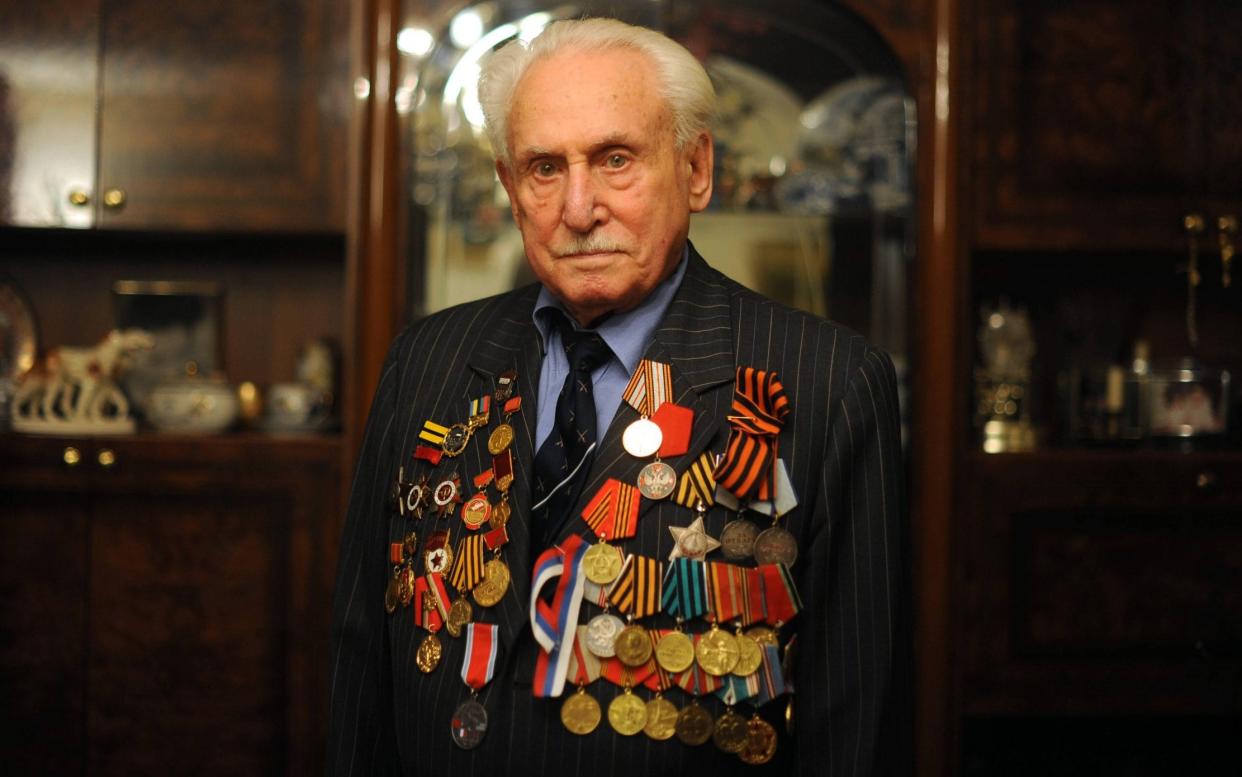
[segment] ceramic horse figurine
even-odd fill
[[[84,348],[63,346],[50,352],[42,364],[26,376],[15,398],[15,427],[29,431],[65,431],[82,432],[103,431],[115,425],[132,430],[128,401],[115,379],[128,363],[133,352],[152,348],[154,342],[150,334],[140,329],[112,330],[97,346]]]

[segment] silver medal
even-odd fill
[[[779,526],[773,526],[759,533],[754,542],[754,556],[758,564],[782,563],[791,568],[796,560],[798,553],[796,541],[792,534]]]
[[[663,441],[663,435],[659,426],[648,419],[642,418],[628,425],[623,433],[622,444],[627,453],[637,458],[645,458],[657,452]]]
[[[455,711],[451,723],[451,731],[454,742],[463,749],[474,749],[481,743],[486,733],[488,722],[488,717],[485,708],[476,700],[472,698],[462,703]]]
[[[741,560],[750,557],[754,551],[755,542],[759,532],[758,527],[751,521],[739,518],[726,524],[720,535],[723,555],[730,560]]]
[[[610,658],[615,656],[615,641],[617,636],[624,628],[624,622],[619,618],[608,613],[602,613],[592,618],[587,625],[586,638],[586,646],[592,654],[601,658]]]
[[[666,498],[675,490],[677,483],[676,473],[670,465],[660,461],[655,461],[645,466],[641,471],[638,477],[637,485],[641,494],[648,499],[657,500]]]

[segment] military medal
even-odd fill
[[[511,509],[508,501],[510,488],[514,480],[512,451],[507,449],[493,457],[494,482],[500,494],[500,499],[492,508],[489,524],[493,529],[503,527],[509,520]]]
[[[762,664],[763,658],[763,651],[759,644],[752,638],[742,633],[740,629],[734,636],[739,650],[737,662],[731,673],[736,676],[746,677],[758,671]]]
[[[747,720],[729,708],[720,718],[715,721],[712,738],[715,745],[721,750],[727,753],[736,754],[740,752],[746,744],[748,731]]]
[[[753,552],[756,562],[761,565],[779,563],[789,567],[795,563],[798,553],[796,540],[791,533],[777,525],[773,525],[759,533],[755,539]]]
[[[454,472],[436,485],[431,494],[432,501],[436,508],[437,515],[441,517],[451,514],[462,500],[460,480],[458,473]]]
[[[585,735],[590,733],[598,727],[602,717],[602,711],[598,702],[594,697],[586,693],[584,687],[580,685],[575,693],[568,696],[562,704],[560,712],[561,720],[566,729],[577,735]]]
[[[587,579],[591,582],[600,585],[606,585],[616,579],[621,570],[623,558],[621,550],[604,542],[593,545],[583,558],[583,569]]]
[[[678,710],[676,706],[661,695],[658,694],[646,703],[646,722],[643,731],[649,738],[659,741],[664,741],[673,737],[676,731],[676,724],[678,716]]]
[[[679,673],[684,671],[693,665],[695,657],[695,649],[692,641],[683,631],[670,631],[661,638],[655,647],[655,654],[657,662],[661,668],[668,672]]]
[[[657,452],[662,442],[662,432],[656,424],[644,417],[631,423],[623,432],[622,444],[625,451],[636,458],[645,458]]]
[[[521,408],[521,397],[517,396],[504,400],[505,403],[503,407],[504,419],[490,434],[488,442],[488,449],[493,455],[497,455],[508,449],[514,439],[515,433],[510,421],[511,416]]]
[[[510,573],[506,564],[500,558],[492,558],[484,564],[482,580],[473,588],[472,595],[478,605],[482,607],[492,607],[501,601],[508,589],[510,581]]]
[[[449,609],[447,618],[445,620],[445,630],[454,638],[461,637],[462,629],[474,618],[471,606],[464,596],[461,596],[452,603]]]
[[[645,702],[639,697],[633,694],[632,690],[627,684],[622,694],[614,698],[608,708],[608,717],[610,725],[616,732],[624,736],[632,736],[644,730],[647,720],[647,707]]]
[[[442,646],[436,632],[442,627],[442,620],[428,587],[426,578],[418,578],[415,587],[415,595],[420,605],[416,609],[416,625],[423,627],[429,632],[419,645],[415,655],[417,668],[425,674],[432,672],[437,667],[442,655]]]
[[[643,496],[653,500],[661,500],[672,494],[677,484],[676,474],[672,467],[662,461],[657,460],[648,464],[640,471],[637,482],[638,489]]]
[[[710,715],[693,699],[690,704],[680,710],[675,726],[675,732],[679,740],[688,745],[695,746],[702,745],[710,739],[713,733],[714,723]]]
[[[750,367],[737,367],[735,389],[731,414],[728,418],[731,429],[725,453],[712,475],[718,484],[740,501],[771,499],[774,489],[774,471],[777,458],[777,439],[790,409],[788,399],[775,372],[757,370]]]
[[[393,574],[386,587],[385,594],[385,610],[390,615],[394,614],[399,604],[398,594],[400,583],[397,581],[401,573],[401,568],[394,568]]]
[[[463,595],[476,587],[484,575],[484,535],[475,534],[461,538],[458,544],[454,562],[451,569],[450,580],[453,586]]]
[[[420,644],[416,653],[416,665],[422,673],[429,674],[437,667],[442,654],[442,646],[437,636],[433,633],[428,633]]]
[[[462,506],[461,519],[468,529],[473,530],[480,528],[490,517],[492,507],[486,495],[486,488],[493,479],[494,475],[491,468],[473,478],[473,482],[478,492]]]
[[[562,722],[566,729],[579,736],[589,734],[597,728],[602,717],[602,712],[598,701],[592,696],[586,693],[585,686],[599,679],[601,668],[600,661],[584,648],[588,630],[588,626],[578,626],[568,670],[568,679],[572,680],[578,687],[576,692],[567,696],[562,704],[560,713]]]
[[[662,609],[667,614],[688,621],[703,615],[708,611],[708,599],[706,573],[706,566],[704,562],[682,557],[670,563],[663,583]]]
[[[506,402],[511,396],[516,386],[517,373],[511,369],[499,375],[496,386],[492,396],[498,402]]]
[[[766,626],[756,626],[746,631],[745,636],[754,641],[758,646],[763,647],[768,645],[779,646],[779,641],[777,633],[774,629]]]
[[[704,451],[682,475],[673,498],[675,502],[690,509],[703,510],[713,505],[717,486],[712,473],[716,465],[716,459],[710,452]]]
[[[600,658],[610,658],[616,656],[616,643],[617,637],[625,627],[624,621],[609,612],[604,612],[593,617],[587,624],[585,636],[587,649],[594,655]]]
[[[765,602],[765,621],[778,628],[792,620],[802,608],[802,602],[788,569],[785,565],[777,563],[758,567],[757,572],[761,576]]]
[[[444,530],[431,533],[428,537],[424,550],[424,571],[432,573],[445,573],[450,567],[453,560],[453,553],[448,546],[449,532]]]
[[[681,558],[687,558],[702,561],[707,554],[720,547],[721,543],[706,533],[703,516],[701,514],[687,527],[668,527],[674,541],[674,547],[669,557],[670,562]]]
[[[760,530],[754,523],[739,516],[739,517],[727,523],[721,533],[720,539],[722,552],[726,559],[735,561],[744,560],[753,554],[755,542]]]
[[[616,657],[625,665],[629,667],[640,667],[646,664],[652,658],[653,650],[651,641],[644,629],[636,624],[629,624],[617,636],[615,642]]]
[[[471,689],[471,696],[456,708],[451,721],[451,732],[454,743],[463,749],[473,749],[482,742],[488,727],[488,716],[486,710],[477,698],[478,691],[490,681],[494,675],[498,653],[498,626],[494,624],[483,624],[475,622],[467,625],[465,653],[461,670],[462,681]]]
[[[408,606],[412,600],[415,592],[415,577],[413,572],[408,565],[404,565],[399,571],[396,576],[396,581],[397,585],[396,590],[397,599],[401,606]]]
[[[751,720],[747,722],[746,737],[742,747],[738,752],[739,758],[748,765],[760,765],[768,763],[773,757],[777,748],[777,735],[775,729],[768,723],[756,715]]]
[[[735,637],[731,634],[720,629],[718,624],[713,624],[711,630],[701,636],[696,647],[696,657],[699,667],[709,674],[718,677],[729,674],[737,664],[739,653],[739,648]]]

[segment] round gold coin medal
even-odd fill
[[[449,634],[455,638],[461,636],[462,630],[473,618],[473,611],[468,601],[462,596],[455,600],[450,607],[445,622],[445,627]]]
[[[678,709],[673,703],[662,696],[658,695],[647,702],[647,721],[643,730],[646,735],[653,740],[664,741],[673,737],[676,731],[676,724],[678,716]]]
[[[748,765],[760,765],[768,763],[774,756],[777,746],[777,734],[774,728],[768,723],[760,718],[756,717],[750,720],[747,725],[747,736],[743,747],[738,754],[740,759]]]
[[[711,630],[701,637],[696,648],[696,658],[700,667],[706,672],[714,676],[722,676],[730,673],[737,663],[739,650],[736,638],[731,634],[720,629],[715,623]]]
[[[617,636],[615,644],[616,656],[624,665],[631,667],[641,667],[651,659],[653,650],[650,638],[643,628],[635,624],[627,625]]]
[[[442,653],[442,646],[436,634],[428,634],[420,644],[416,653],[416,664],[421,672],[427,674],[432,672],[438,666]]]
[[[746,744],[748,731],[746,719],[729,709],[715,722],[712,738],[717,748],[727,753],[736,754],[740,752]]]
[[[589,581],[598,585],[605,585],[615,580],[619,573],[622,565],[622,553],[620,548],[601,542],[591,546],[584,555],[582,561],[582,568],[586,577]]]
[[[755,640],[744,634],[738,633],[735,637],[739,650],[737,663],[731,671],[735,676],[746,677],[756,672],[762,666],[763,656],[763,650]]]
[[[566,729],[577,735],[587,735],[597,728],[602,718],[602,711],[598,702],[595,698],[585,692],[584,687],[579,687],[578,691],[568,696],[562,704],[560,713],[562,722]]]
[[[507,423],[501,423],[490,434],[487,446],[489,451],[493,455],[498,455],[508,448],[514,437],[514,431],[511,425]]]
[[[613,699],[608,708],[608,717],[610,725],[616,732],[625,736],[631,736],[643,731],[647,721],[647,710],[646,703],[639,697],[633,694],[627,687],[622,694]]]
[[[477,604],[482,607],[492,607],[501,601],[508,589],[511,578],[510,572],[504,561],[499,558],[492,558],[484,564],[483,578],[477,586],[472,590],[472,596]]]
[[[712,737],[714,723],[709,713],[692,700],[690,704],[682,708],[678,715],[675,727],[675,732],[679,740],[685,744],[693,746],[702,745]]]
[[[685,634],[679,631],[671,631],[662,637],[655,647],[655,653],[657,662],[661,668],[668,672],[677,673],[685,671],[694,663],[695,651],[692,640]]]

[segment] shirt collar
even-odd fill
[[[595,329],[629,373],[634,372],[656,328],[664,315],[683,279],[688,263],[689,248],[688,244],[683,250],[683,255],[675,271],[652,291],[638,306],[628,311],[611,315]],[[546,311],[559,310],[579,330],[578,324],[546,287],[541,286],[532,315],[546,351],[554,321]]]

